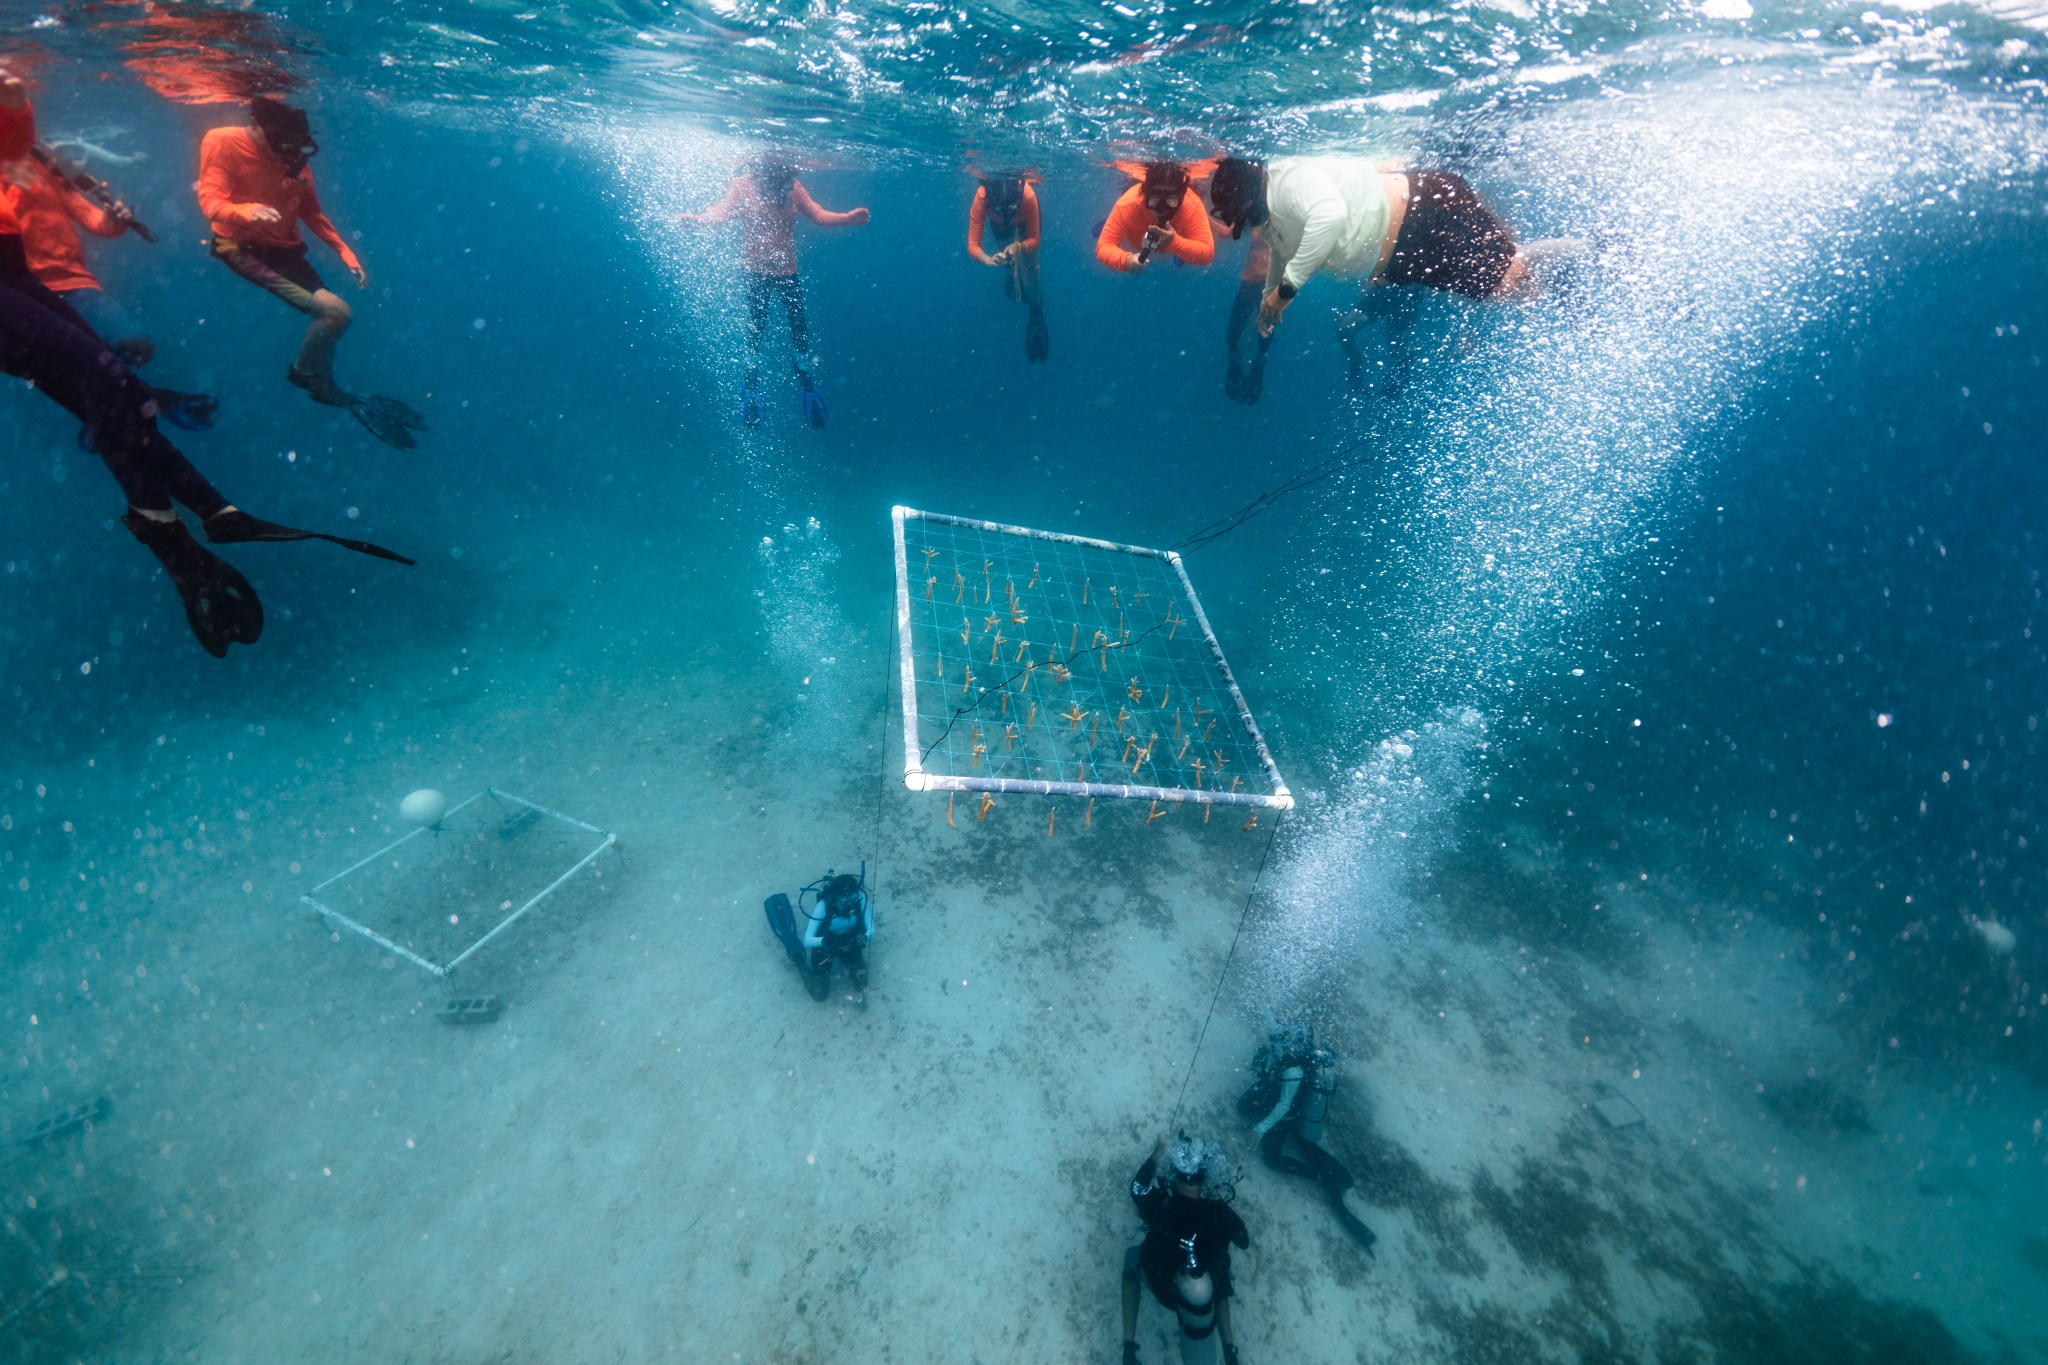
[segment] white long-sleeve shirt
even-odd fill
[[[1378,162],[1358,156],[1277,157],[1266,166],[1269,219],[1261,229],[1272,248],[1267,280],[1269,289],[1284,281],[1298,289],[1317,273],[1369,278],[1377,267],[1392,214]]]

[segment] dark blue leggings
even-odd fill
[[[30,275],[0,266],[0,371],[27,380],[84,423],[85,438],[110,470],[132,507],[147,511],[169,511],[175,499],[204,520],[229,503],[156,428],[154,391],[130,370],[69,306]]]

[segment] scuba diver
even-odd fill
[[[967,253],[980,265],[1005,269],[1005,295],[1013,302],[1024,302],[1029,309],[1025,334],[1025,350],[1028,361],[1041,362],[1049,357],[1049,337],[1043,314],[1039,252],[1041,237],[1039,200],[1029,179],[1022,174],[999,172],[989,174],[975,192],[968,216]],[[984,226],[1000,245],[993,255],[983,249]]]
[[[1570,287],[1574,264],[1590,250],[1580,239],[1554,239],[1518,246],[1511,230],[1456,173],[1382,165],[1363,157],[1279,157],[1267,163],[1230,156],[1218,163],[1210,184],[1211,208],[1236,238],[1250,228],[1273,248],[1257,324],[1260,335],[1269,338],[1300,289],[1319,272],[1362,281],[1358,304],[1339,324],[1354,389],[1361,383],[1363,357],[1356,344],[1357,331],[1371,319],[1388,319],[1394,397],[1407,372],[1406,340],[1413,324],[1413,298],[1385,304],[1374,291],[1389,285],[1419,286],[1482,300],[1523,300]]]
[[[1283,1173],[1311,1177],[1323,1186],[1340,1221],[1371,1251],[1377,1237],[1363,1220],[1363,1201],[1347,1168],[1320,1146],[1329,1100],[1338,1078],[1335,1055],[1317,1046],[1311,1029],[1299,1020],[1273,1030],[1253,1061],[1258,1080],[1237,1100],[1239,1113],[1248,1120],[1264,1112],[1254,1127],[1266,1165]]]
[[[1175,1312],[1181,1328],[1181,1352],[1184,1365],[1204,1365],[1215,1360],[1214,1340],[1220,1338],[1224,1365],[1240,1365],[1228,1308],[1231,1295],[1230,1247],[1250,1248],[1248,1228],[1229,1205],[1235,1189],[1229,1183],[1229,1164],[1219,1147],[1198,1136],[1181,1135],[1172,1141],[1162,1132],[1153,1151],[1133,1177],[1129,1193],[1147,1229],[1141,1241],[1125,1250],[1122,1281],[1123,1363],[1136,1365],[1140,1351],[1135,1337],[1141,1278],[1161,1304]]]
[[[197,515],[210,543],[325,539],[358,552],[406,564],[414,561],[369,543],[300,530],[256,518],[230,504],[158,430],[156,396],[69,305],[31,274],[13,193],[0,186],[0,371],[26,380],[82,421],[81,443],[99,455],[128,499],[122,525],[160,561],[180,596],[191,629],[204,650],[223,658],[231,644],[253,644],[264,626],[260,601],[245,577],[195,540],[173,506],[180,503]],[[27,92],[19,80],[0,70],[0,160],[25,145]]]
[[[140,322],[124,307],[105,292],[86,266],[78,228],[112,239],[130,231],[153,243],[154,235],[98,179],[65,166],[51,147],[37,139],[32,105],[25,102],[21,109],[5,111],[6,135],[0,149],[0,181],[12,190],[13,206],[31,273],[84,320],[124,364],[137,369],[152,360],[155,346]],[[210,430],[217,402],[211,395],[153,389],[160,416],[187,430]]]
[[[765,402],[760,379],[760,359],[771,302],[779,297],[788,321],[795,354],[793,365],[805,420],[813,430],[825,428],[827,407],[813,380],[817,362],[811,352],[804,298],[794,244],[794,220],[798,213],[822,227],[861,226],[870,222],[869,209],[860,206],[841,213],[824,209],[814,201],[787,160],[763,156],[748,172],[730,180],[720,201],[702,213],[679,213],[677,222],[715,227],[737,217],[741,228],[740,258],[748,309],[751,359],[742,389],[742,417],[748,427],[759,428],[765,421]]]
[[[1214,238],[1198,195],[1189,197],[1193,176],[1189,166],[1172,162],[1156,162],[1137,167],[1119,163],[1124,170],[1140,170],[1139,182],[1120,196],[1098,232],[1095,253],[1099,262],[1109,268],[1131,274],[1143,271],[1155,254],[1163,252],[1189,265],[1206,266],[1214,260]]]
[[[828,874],[799,891],[794,909],[787,895],[776,892],[763,905],[770,926],[814,999],[822,1002],[827,997],[834,960],[845,966],[855,992],[864,992],[867,985],[866,949],[874,934],[872,903],[865,886],[865,861],[859,874]],[[796,927],[797,914],[805,916],[801,931]]]
[[[346,408],[379,440],[403,450],[417,446],[412,432],[426,429],[423,417],[409,406],[385,395],[358,395],[339,388],[333,374],[336,344],[352,323],[352,309],[325,285],[311,263],[297,226],[300,221],[337,254],[359,288],[367,288],[369,277],[359,258],[321,207],[307,160],[318,151],[304,110],[263,95],[248,102],[248,126],[215,128],[203,137],[197,193],[200,209],[211,225],[213,255],[235,273],[311,317],[298,354],[285,377],[317,403]]]

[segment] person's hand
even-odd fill
[[[246,209],[244,215],[249,222],[257,224],[275,224],[282,221],[282,214],[275,208],[266,204],[255,204]]]
[[[1154,1151],[1155,1160],[1163,1156],[1166,1152],[1170,1141],[1169,1134],[1161,1132],[1158,1136]]]
[[[1281,297],[1277,289],[1270,289],[1263,296],[1257,316],[1256,325],[1258,333],[1262,338],[1269,338],[1286,310],[1289,301]]]
[[[0,108],[11,110],[18,110],[27,107],[27,89],[24,83],[10,71],[0,67]]]
[[[991,256],[989,263],[996,266],[1004,266],[1009,264],[1013,259],[1016,249],[1015,243],[1003,247]]]
[[[356,285],[359,289],[368,287],[370,277],[365,267],[358,262],[348,267]]]
[[[676,215],[675,222],[697,224],[703,221],[702,216],[693,212],[683,212]]]
[[[1149,263],[1147,257],[1138,253],[1130,253],[1127,257],[1127,263],[1126,267],[1127,273],[1137,274],[1143,272]]]
[[[1143,241],[1144,247],[1153,252],[1164,250],[1176,239],[1178,234],[1170,227],[1156,225],[1147,229]]]
[[[850,211],[850,225],[857,226],[863,226],[868,224],[871,216],[869,210],[865,207],[858,207]]]

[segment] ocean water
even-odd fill
[[[261,643],[208,659],[68,416],[19,383],[0,407],[0,1358],[30,1361],[1114,1361],[1130,1176],[1162,1130],[1201,1131],[1229,1153],[1251,1248],[1235,1254],[1233,1332],[1244,1361],[2048,1361],[2048,925],[2042,864],[2048,257],[2044,24],[2024,6],[1700,5],[558,5],[0,6],[0,57],[31,80],[44,135],[80,139],[161,240],[90,243],[93,268],[158,336],[155,382],[221,396],[217,430],[176,439],[239,506],[404,550],[410,569],[314,543],[228,547],[269,612]],[[1281,819],[1006,794],[987,812],[903,785],[889,509],[898,504],[1145,545],[1171,546],[1309,469],[1323,474],[1187,556],[1188,570],[1298,804]],[[1222,242],[1215,266],[1112,276],[1089,252],[1127,157],[1349,151],[1463,173],[1528,237],[1591,234],[1602,250],[1569,305],[1422,305],[1413,382],[1397,399],[1350,394],[1332,320],[1352,291],[1320,280],[1289,311],[1257,406],[1225,397],[1221,341],[1244,245]],[[298,321],[209,260],[191,188],[198,140],[250,86],[289,90],[313,111],[321,197],[373,272],[339,356],[342,382],[414,402],[431,428],[402,453],[281,383]],[[791,155],[822,204],[871,208],[867,227],[797,232],[829,426],[807,431],[773,314],[762,430],[740,423],[745,315],[731,236],[676,225],[764,149]],[[1325,1146],[1352,1171],[1378,1240],[1369,1256],[1311,1182],[1266,1168],[1236,1104],[1269,1021],[1300,1016],[1342,1060]],[[762,921],[762,898],[866,861],[878,911],[869,989],[810,999]],[[960,249],[974,167],[1029,164],[1041,176],[1049,362],[1025,361],[1022,310]],[[315,915],[300,898],[411,830],[398,806],[416,788],[484,798],[326,893],[440,961],[573,867],[552,894],[443,981]],[[1206,1359],[1148,1297],[1137,1318],[1142,1360]],[[502,1003],[483,1024],[437,1021],[450,994]],[[48,1141],[35,1126],[75,1105],[95,1117]]]

